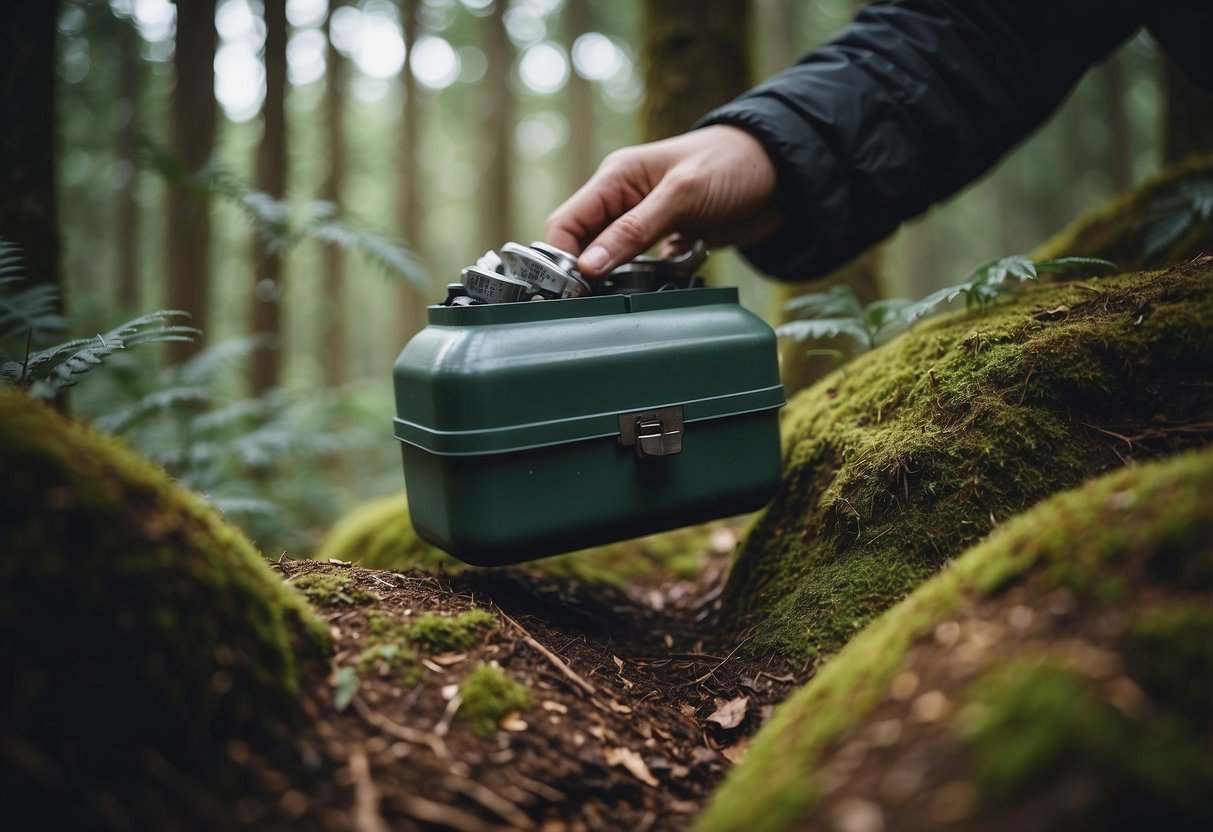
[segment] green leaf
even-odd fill
[[[356,669],[352,666],[345,666],[336,671],[333,677],[334,699],[334,706],[338,712],[344,711],[349,705],[359,690],[360,682]]]
[[[1070,256],[1036,261],[1035,266],[1038,273],[1055,274],[1063,274],[1077,272],[1088,274],[1109,274],[1114,273],[1119,269],[1115,263],[1106,259],[1089,257]]]
[[[854,339],[866,349],[870,349],[872,345],[871,335],[860,318],[832,318],[828,319],[794,320],[781,325],[776,330],[776,335],[793,338],[798,341],[817,340],[845,335]]]
[[[860,303],[852,288],[845,285],[836,285],[829,288],[826,292],[802,294],[788,301],[784,307],[785,312],[801,318],[845,318],[849,317],[860,318],[864,312]]]

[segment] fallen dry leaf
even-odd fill
[[[747,752],[749,743],[748,738],[744,738],[737,743],[731,746],[721,749],[720,754],[735,765],[740,763],[744,758]]]
[[[611,710],[617,713],[624,714],[631,714],[633,709],[630,706],[624,705],[614,700],[609,700],[608,704]]]
[[[748,696],[739,696],[722,705],[705,720],[708,722],[712,722],[727,730],[737,727],[745,717],[748,707]]]
[[[542,708],[547,711],[562,714],[568,714],[568,708],[561,703],[551,700],[546,700],[541,703]]]
[[[511,712],[500,721],[499,726],[506,731],[515,732],[519,732],[526,731],[529,727],[527,723],[519,717],[518,712]]]
[[[468,659],[466,654],[445,653],[433,657],[433,661],[439,665],[445,667],[459,663]]]
[[[618,748],[608,748],[604,748],[604,755],[609,766],[621,766],[635,777],[651,787],[659,787],[659,782],[652,775],[642,757],[632,749],[624,747]]]

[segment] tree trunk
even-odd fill
[[[1109,150],[1107,171],[1113,191],[1119,193],[1131,187],[1133,180],[1133,166],[1131,136],[1127,106],[1127,81],[1124,60],[1119,54],[1112,54],[1104,64],[1103,69],[1105,107],[1105,117],[1109,139]]]
[[[213,151],[217,120],[213,64],[217,41],[215,22],[215,0],[180,0],[177,4],[177,36],[173,62],[177,80],[173,96],[169,140],[170,150],[188,172],[195,172],[208,162]],[[205,345],[209,323],[210,245],[210,222],[208,201],[180,184],[170,183],[167,200],[166,284],[166,306],[184,310],[192,316],[191,324],[203,332],[192,341],[168,343],[167,352],[169,363],[179,363],[198,353]]]
[[[263,134],[257,158],[256,182],[259,189],[275,199],[284,199],[287,170],[285,109],[286,81],[286,0],[266,0],[264,7],[266,30],[265,51],[266,95],[263,107]],[[253,242],[254,269],[251,332],[266,339],[252,352],[250,369],[250,390],[257,397],[280,383],[283,363],[281,301],[284,287],[283,256],[258,237]]]
[[[756,50],[759,63],[757,68],[760,76],[765,78],[775,74],[790,66],[798,56],[798,44],[797,35],[800,15],[809,9],[794,0],[758,0],[755,9],[760,48]]]
[[[339,386],[348,380],[350,357],[346,319],[345,262],[342,248],[332,243],[324,244],[322,257],[324,306],[322,312],[324,319],[322,335],[319,343],[320,363],[325,384],[330,387]],[[340,214],[342,203],[342,189],[344,185],[346,146],[343,128],[345,109],[344,90],[346,71],[343,57],[333,44],[330,35],[330,23],[333,11],[342,5],[342,0],[331,0],[324,27],[327,44],[324,110],[328,158],[327,171],[321,187],[321,199],[332,204]]]
[[[1173,164],[1195,154],[1207,154],[1213,151],[1213,94],[1200,89],[1178,68],[1170,58],[1160,53],[1162,65],[1163,104],[1162,111],[1162,161],[1164,165]]]
[[[4,27],[0,27],[0,97],[3,126],[0,130],[0,217],[0,236],[21,248],[25,278],[32,283],[46,283],[62,288],[55,174],[56,122],[56,30],[59,2],[16,3],[5,15]]]
[[[598,160],[595,145],[594,114],[594,97],[592,85],[571,66],[566,98],[569,127],[568,155],[569,193],[580,187],[593,174]],[[571,58],[576,39],[591,29],[591,12],[588,0],[567,0],[564,13],[564,32],[565,46]]]
[[[410,62],[420,29],[419,8],[421,0],[401,0],[401,11],[406,57],[401,76],[404,94],[402,127],[399,160],[400,166],[397,205],[401,234],[420,262],[425,263],[422,225],[421,221],[423,196],[419,161],[423,106],[421,90],[411,70]],[[425,325],[425,308],[430,301],[421,291],[409,282],[403,281],[397,290],[398,320],[396,331],[397,344],[401,346]]]
[[[141,275],[139,249],[140,212],[136,197],[138,170],[136,159],[138,137],[140,126],[140,99],[142,87],[142,63],[139,53],[140,38],[132,20],[115,20],[118,30],[118,101],[127,108],[126,121],[117,129],[115,155],[123,171],[123,178],[115,194],[115,290],[121,307],[129,312],[141,308]]]
[[[748,51],[749,39],[749,3],[744,0],[644,0],[643,53],[645,94],[642,109],[642,130],[646,140],[656,140],[684,132],[702,115],[742,93],[750,86]]]
[[[504,19],[509,7],[507,0],[496,0],[493,13],[488,17],[485,47],[487,62],[487,75],[482,87],[481,110],[483,129],[481,172],[479,232],[481,249],[496,248],[511,238],[513,207],[512,188],[513,152],[515,121],[515,104],[510,83],[513,70],[514,48],[508,37]]]

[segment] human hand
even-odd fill
[[[783,221],[773,203],[776,184],[776,169],[759,141],[745,130],[725,125],[714,125],[656,142],[625,148],[609,155],[588,182],[549,216],[546,223],[546,240],[550,245],[580,255],[577,266],[583,275],[594,279],[649,249],[655,243],[667,237],[667,248],[685,248],[692,240],[701,239],[709,246],[756,243],[776,232]]]

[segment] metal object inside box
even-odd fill
[[[421,537],[468,563],[488,566],[514,563],[755,510],[770,500],[780,476],[778,410],[784,403],[772,328],[738,304],[736,288],[706,288],[693,273],[706,255],[700,246],[679,260],[637,259],[600,281],[587,281],[576,272],[574,256],[536,243],[529,247],[510,243],[464,270],[462,283],[449,286],[446,303],[427,308],[428,326],[408,343],[395,363],[396,437],[401,441],[411,520]]]

